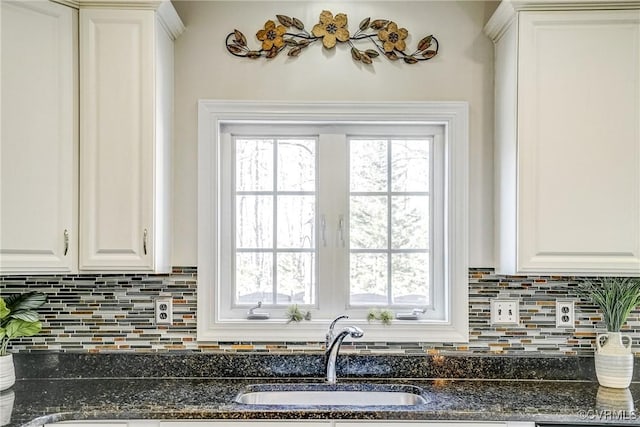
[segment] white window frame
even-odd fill
[[[223,127],[228,124],[281,122],[306,124],[311,123],[377,123],[420,125],[440,125],[444,127],[445,166],[446,172],[445,256],[447,260],[444,272],[448,304],[445,319],[440,321],[393,321],[390,326],[367,322],[363,318],[344,320],[345,324],[361,326],[365,331],[364,341],[425,342],[468,342],[468,113],[468,104],[464,102],[387,102],[383,103],[315,102],[260,102],[199,100],[198,110],[198,342],[221,341],[322,341],[331,318],[314,318],[310,321],[287,324],[283,317],[266,320],[224,319],[215,303],[217,285],[221,283],[220,259],[231,255],[222,250],[221,203],[223,193],[229,189],[222,189],[220,175],[225,166],[221,161],[221,137]]]

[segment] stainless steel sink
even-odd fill
[[[420,395],[421,391],[418,387],[408,386],[370,385],[363,388],[356,386],[327,385],[321,384],[289,384],[287,385],[263,385],[251,386],[236,397],[236,403],[248,405],[306,406],[413,406],[425,404],[426,400]]]

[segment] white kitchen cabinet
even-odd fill
[[[126,4],[78,0],[70,3],[74,8],[47,1],[2,1],[2,137],[0,149],[0,274],[68,273],[106,271],[168,272],[170,268],[170,144],[173,132],[173,41],[184,28],[170,1],[131,1]]]
[[[64,273],[73,271],[77,264],[78,134],[77,10],[62,5],[45,1],[1,1],[2,72],[0,166],[0,272],[8,274],[27,271]]]
[[[497,251],[496,268],[497,273],[601,275],[640,275],[640,10],[603,10],[603,4],[582,1],[578,8],[595,10],[557,10],[568,6],[548,2],[503,2],[484,29],[495,42],[496,143],[495,158]]]
[[[80,8],[80,243],[79,269],[85,270],[145,271],[166,272],[170,270],[169,250],[170,212],[170,140],[172,136],[173,74],[173,40],[183,27],[169,2],[163,2],[160,9]],[[168,13],[169,19],[164,19],[163,13]]]

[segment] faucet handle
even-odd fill
[[[340,315],[333,320],[330,325],[327,334],[326,332],[325,347],[327,350],[331,344],[333,340],[334,334],[334,329],[336,324],[339,320],[349,318],[349,316],[347,315]]]

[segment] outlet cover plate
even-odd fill
[[[571,329],[575,328],[575,319],[574,300],[556,300],[556,327],[559,328]]]
[[[519,325],[519,299],[491,299],[491,323],[494,325]]]
[[[155,320],[157,325],[171,325],[173,322],[173,315],[172,298],[159,298],[155,300]]]

